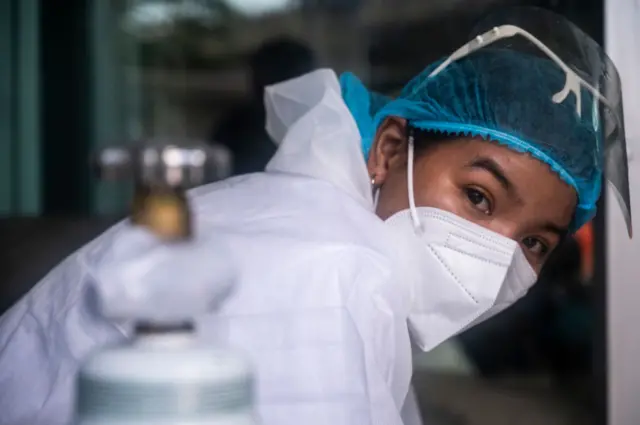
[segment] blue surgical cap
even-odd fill
[[[441,62],[432,64],[408,83],[396,99],[371,92],[351,73],[344,73],[340,79],[343,97],[357,124],[362,138],[363,153],[368,156],[379,125],[389,116],[403,117],[415,128],[469,136],[479,136],[506,146],[518,152],[526,153],[545,163],[578,193],[578,204],[571,227],[575,231],[594,216],[601,189],[603,155],[598,106],[589,92],[582,89],[581,115],[577,113],[575,96],[570,96],[561,103],[555,103],[551,97],[563,89],[566,77],[565,73],[557,64],[545,58],[504,49],[484,49],[450,64],[434,77],[428,77]]]

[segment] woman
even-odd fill
[[[410,82],[396,100],[371,94],[350,74],[340,79],[326,69],[266,89],[267,130],[281,146],[264,173],[243,176],[195,190],[192,194],[198,231],[213,247],[224,241],[239,270],[235,292],[218,313],[199,317],[201,337],[243,349],[252,358],[257,374],[258,411],[264,425],[311,424],[399,424],[418,419],[413,398],[408,397],[411,375],[411,342],[426,350],[503,309],[527,292],[550,254],[568,232],[574,231],[595,214],[595,203],[600,193],[603,144],[624,156],[624,141],[617,111],[601,115],[600,102],[615,106],[582,78],[538,40],[514,26],[500,26],[431,67]],[[113,252],[131,229],[125,222],[77,252],[49,274],[2,318],[0,325],[0,423],[62,423],[70,417],[73,377],[82,359],[93,349],[128,338],[128,330],[100,316],[85,296],[98,270],[109,268]],[[591,54],[588,65],[607,66],[608,78],[616,78],[615,71],[594,42],[556,17],[530,10],[499,18],[498,24],[524,25],[534,14],[580,36],[580,50]],[[534,55],[498,46],[499,38],[519,35],[543,53]],[[618,173],[615,182],[624,195],[626,181]]]

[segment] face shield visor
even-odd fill
[[[459,119],[455,112],[459,107],[447,107],[447,117],[457,122],[460,132],[486,136],[544,161],[578,192],[579,201],[575,222],[578,227],[595,215],[595,204],[600,193],[602,172],[612,187],[625,219],[629,235],[632,231],[627,155],[620,79],[614,64],[597,43],[567,19],[553,13],[537,8],[507,8],[491,15],[481,21],[472,33],[473,39],[428,71],[428,77],[410,82],[400,97],[409,98],[420,90],[428,91],[439,80],[445,80],[448,72],[461,73],[453,68],[470,65],[473,69],[473,75],[488,76],[503,73],[505,78],[492,86],[488,79],[478,83],[473,90],[484,93],[476,98],[474,108],[482,111],[482,119],[491,121],[496,133],[473,130],[478,117]],[[493,110],[488,113],[486,106],[477,106],[479,98],[492,97],[498,91],[503,91],[503,103],[521,111],[526,111],[527,115],[513,120],[513,110],[506,113]],[[406,118],[421,128],[456,132],[438,124],[436,120],[423,120],[404,114]],[[512,72],[520,75],[508,75],[509,71],[502,58],[510,55],[516,59]],[[474,104],[467,92],[466,105]],[[528,60],[530,67],[521,67]],[[498,132],[507,132],[503,138]]]

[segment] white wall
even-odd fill
[[[634,153],[640,152],[640,0],[605,0],[605,40],[608,53],[615,63],[621,76],[628,148],[630,156],[630,176],[632,207],[632,214],[636,230],[635,240],[628,240],[623,219],[613,196],[610,197],[607,213],[608,272],[607,276],[608,306],[609,408],[608,425],[635,425],[640,423],[640,258],[640,236],[636,233],[640,226],[640,169],[637,156],[633,159]]]

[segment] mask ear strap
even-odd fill
[[[408,193],[409,207],[412,220],[415,229],[421,231],[422,229],[421,223],[419,217],[415,203],[414,192],[414,158],[415,154],[414,137],[414,129],[407,123],[408,133],[408,148],[407,171],[407,181]]]

